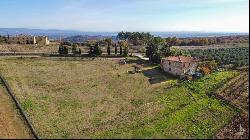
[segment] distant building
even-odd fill
[[[50,44],[49,43],[48,37],[46,36],[39,36],[35,37],[37,44],[46,45]]]
[[[49,40],[48,40],[47,36],[38,36],[24,35],[20,34],[22,35],[12,36],[10,37],[9,35],[7,38],[7,43],[16,44],[34,44],[47,45],[49,44]]]
[[[178,56],[171,56],[166,58],[165,58],[161,60],[161,66],[164,71],[175,76],[179,76],[182,77],[186,74],[194,74],[197,68],[198,64],[198,59],[192,57]]]

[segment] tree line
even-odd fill
[[[108,55],[113,54],[123,56],[128,56],[131,46],[142,42],[145,46],[145,51],[146,55],[149,59],[151,61],[155,63],[160,63],[162,58],[170,56],[176,56],[181,55],[188,56],[201,57],[206,58],[211,60],[215,60],[221,64],[226,64],[233,63],[236,65],[247,65],[247,60],[249,60],[247,53],[250,51],[243,49],[217,49],[220,51],[214,50],[201,50],[197,51],[189,50],[183,50],[172,48],[172,46],[180,45],[183,39],[179,39],[175,37],[170,37],[166,38],[156,37],[149,33],[129,32],[120,32],[117,36],[118,41],[114,41],[110,38],[105,39],[97,41],[89,41],[85,43],[89,50],[88,52],[89,56],[101,56],[104,50],[103,47],[106,47],[106,51]],[[189,39],[192,45],[205,45],[209,44],[209,38],[196,38],[195,41],[193,39]],[[218,37],[221,38],[228,38],[226,37]],[[218,39],[216,42],[220,42]],[[186,43],[181,45],[187,45]],[[238,39],[243,39],[239,37]],[[214,41],[211,42],[214,43]]]
[[[150,41],[153,37],[154,36],[149,33],[141,32],[143,33],[137,32],[119,32],[117,36],[117,39],[120,40],[125,40],[129,42],[127,43],[131,43],[133,45],[145,45],[149,43],[149,39]]]
[[[233,43],[249,43],[249,35],[237,35],[235,36],[230,36],[212,37],[203,37],[185,38],[181,38],[171,37],[165,38],[168,43],[170,39],[172,42],[171,46],[201,46],[218,44]],[[150,41],[154,36],[149,33],[147,33],[141,32],[143,33],[137,32],[119,32],[117,36],[117,39],[124,40],[126,40],[133,45],[147,45],[151,42]]]
[[[170,55],[171,55],[171,49],[170,51],[171,46],[175,45],[178,39],[176,37],[170,38],[165,39],[160,37],[156,37],[152,35],[149,33],[141,32],[143,33],[137,32],[121,32],[117,34],[117,39],[122,40],[124,40],[128,42],[128,44],[135,45],[144,45],[145,47],[145,51],[146,55],[149,59],[151,61],[155,63],[160,63],[162,57],[166,57]]]
[[[118,51],[120,56],[124,56],[124,57],[128,56],[129,52],[129,43],[128,45],[127,41],[123,40],[118,41],[118,43],[114,43],[111,38],[107,38],[104,40],[100,40],[98,41],[94,40],[88,41],[88,42],[84,44],[89,48],[88,55],[92,57],[99,56],[103,54],[103,47],[104,45],[107,49],[107,55],[111,55],[111,48],[114,48],[115,51],[114,52],[115,55],[118,55]],[[69,54],[70,49],[73,54],[81,54],[82,51],[81,51],[80,47],[78,47],[77,43],[62,42],[59,46],[58,53],[63,55],[68,54]]]
[[[105,40],[99,41],[91,41],[87,43],[87,45],[89,49],[88,53],[90,57],[91,56],[98,56],[102,55],[103,51],[101,48],[102,46],[106,46],[107,51],[106,49],[107,55],[109,55],[110,56],[112,52],[111,50],[113,50],[110,48],[114,48],[114,55],[118,55],[122,56],[127,57],[129,53],[129,43],[128,45],[127,41],[123,40],[118,41],[118,43],[114,43],[111,38],[106,38]],[[119,55],[118,53],[119,51]]]
[[[202,46],[218,44],[233,43],[249,43],[249,36],[224,36],[220,37],[211,37],[195,38],[181,38],[177,40],[176,45],[177,46]]]
[[[114,42],[111,38],[107,38],[103,40],[96,41],[92,40],[84,43],[89,48],[88,52],[89,56],[98,56],[102,55],[103,51],[103,46],[105,46],[108,55],[111,55],[111,50],[114,50],[113,54],[118,55],[118,51],[120,56],[128,56],[130,49],[131,45],[134,45],[138,43],[143,43],[145,46],[145,51],[146,55],[149,59],[151,61],[155,63],[160,63],[162,57],[166,57],[170,55],[172,55],[170,48],[174,45],[176,44],[177,39],[176,37],[164,39],[164,38],[154,36],[149,33],[129,32],[119,32],[117,36],[118,41]],[[66,43],[66,45],[71,45],[68,43]]]

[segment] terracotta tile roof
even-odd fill
[[[191,62],[195,62],[199,60],[193,57],[179,56],[171,56],[166,58],[165,59],[165,60],[170,61],[179,62],[184,63]]]

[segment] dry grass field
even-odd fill
[[[23,107],[32,121],[34,126],[42,138],[210,138],[236,114],[236,110],[232,107],[224,103],[219,100],[205,95],[209,92],[225,81],[236,76],[238,73],[234,71],[219,72],[212,74],[197,81],[186,83],[177,83],[176,79],[170,76],[164,74],[155,66],[145,65],[142,73],[128,74],[127,71],[133,70],[132,64],[139,62],[135,59],[130,59],[127,65],[120,65],[114,60],[103,59],[72,61],[60,60],[46,60],[42,58],[25,59],[7,58],[2,58],[0,61],[0,71],[8,81]],[[196,90],[191,90],[189,85],[193,85]]]
[[[56,53],[58,52],[58,48],[59,44],[55,43],[51,43],[51,44],[44,46],[46,45],[30,45],[14,44],[0,44],[0,52],[32,52],[39,53],[37,52],[44,53]]]

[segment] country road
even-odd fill
[[[142,53],[133,53],[134,56],[138,57],[143,60],[147,60],[146,61],[150,59],[148,58],[143,56]]]

